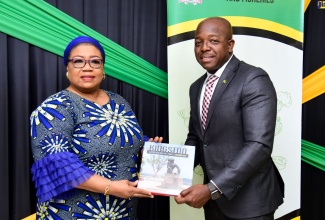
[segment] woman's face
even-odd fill
[[[70,53],[69,60],[73,60],[68,62],[67,68],[68,74],[68,78],[70,82],[70,86],[71,86],[79,91],[87,93],[88,92],[94,91],[98,90],[103,79],[104,74],[102,61],[102,57],[100,51],[96,47],[91,44],[81,44],[73,48]],[[77,68],[76,67],[82,66],[83,60],[86,60],[86,64],[83,67]],[[99,68],[93,68],[99,66]]]

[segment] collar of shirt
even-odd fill
[[[218,75],[218,79],[214,82],[213,87],[213,93],[214,91],[216,86],[218,82],[218,81],[227,65],[232,58],[233,57],[233,53],[231,56],[225,64],[214,73],[217,77]],[[201,117],[201,116],[203,100],[204,93],[207,81],[207,80],[212,74],[208,72],[206,72],[207,76],[204,83],[202,87],[200,98],[199,107],[200,105],[200,119]]]
[[[218,75],[218,79],[220,78],[225,68],[231,59],[232,59],[233,55],[233,53],[231,56],[225,64],[214,73],[217,77]],[[206,72],[207,74],[207,76],[204,83],[204,87],[205,87],[207,80],[212,74],[208,72]],[[214,88],[215,86],[216,85],[218,80],[216,80],[215,84],[214,82]]]

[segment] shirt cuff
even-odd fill
[[[215,181],[211,180],[210,181],[216,188],[220,193],[221,194],[223,194],[221,190],[219,188],[214,182]]]

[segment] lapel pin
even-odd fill
[[[224,79],[222,83],[225,84],[228,82],[225,80]]]

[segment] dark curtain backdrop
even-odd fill
[[[0,32],[0,69],[1,73],[0,88],[0,137],[1,143],[0,166],[0,220],[10,219],[17,220],[36,212],[35,206],[36,202],[34,184],[31,179],[30,169],[33,162],[30,149],[29,117],[32,111],[44,100],[50,95],[69,86],[65,75],[66,71],[61,57],[14,38]],[[47,2],[98,32],[136,54],[154,65],[167,72],[167,16],[166,1],[132,0],[68,0],[48,0]],[[136,114],[144,133],[150,137],[157,135],[164,137],[164,142],[168,142],[168,100],[152,94],[110,77],[106,77],[102,84],[102,88],[118,93],[128,100]],[[148,199],[141,199],[139,206],[139,218],[146,220],[164,220],[169,219],[169,197],[157,197],[152,200]]]
[[[304,38],[304,44],[303,77],[307,76],[325,65],[325,9],[318,9],[317,4],[321,1],[315,0],[311,0],[308,8],[305,13]],[[302,162],[301,185],[301,191],[302,195],[301,204],[301,215],[303,220],[321,220],[325,219],[325,171],[320,170],[306,163]],[[313,143],[325,147],[325,94],[323,94],[307,102],[302,105],[302,139],[309,141]]]
[[[33,161],[30,150],[29,129],[29,117],[31,112],[48,96],[68,86],[65,76],[65,69],[62,58],[2,33],[0,33],[0,71],[1,75],[0,86],[0,138],[1,142],[0,165],[0,220],[20,219],[35,212],[35,195],[34,184],[31,180],[30,168]],[[161,0],[68,0],[48,0],[49,3],[78,20],[160,68],[167,72],[167,66],[166,19],[167,13],[166,2]],[[142,127],[148,136],[161,135],[168,143],[168,100],[154,95],[107,76],[101,87],[120,94],[128,100],[136,113]],[[320,10],[316,8],[317,0],[312,0],[308,9],[305,14],[304,73],[304,77],[308,75],[325,64],[325,22],[325,10]],[[302,162],[301,219],[306,220],[318,220],[325,219],[325,211],[324,207],[325,199],[325,172]],[[302,138],[325,147],[325,96],[322,95],[302,105]],[[153,200],[142,199],[140,203],[139,214],[141,219],[156,220],[169,220],[169,198],[157,197]]]

